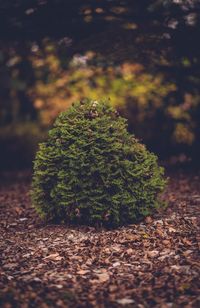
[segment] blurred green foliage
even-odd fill
[[[69,107],[72,102],[87,97],[94,99],[110,98],[111,103],[128,119],[129,128],[152,149],[163,155],[185,151],[189,154],[196,153],[199,147],[200,126],[199,122],[200,112],[200,57],[196,42],[199,32],[199,6],[198,1],[133,1],[115,2],[105,1],[105,3],[86,1],[83,6],[81,1],[72,2],[56,1],[31,1],[18,0],[14,1],[0,1],[0,9],[5,13],[0,21],[8,30],[9,37],[5,39],[5,32],[0,45],[0,143],[4,149],[3,156],[12,160],[14,151],[27,145],[24,149],[28,159],[29,152],[34,151],[38,140],[43,139],[47,130],[59,113]],[[47,22],[49,16],[56,14],[62,14],[52,20],[52,24]],[[83,31],[83,37],[78,36],[78,29]],[[43,32],[42,22],[48,32]],[[15,147],[11,146],[12,140],[15,140]],[[20,39],[19,33],[24,34],[24,38]],[[9,18],[4,20],[7,13]],[[65,16],[71,16],[71,20]],[[13,33],[17,35],[13,38]]]

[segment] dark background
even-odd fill
[[[200,30],[200,2],[189,0],[184,1],[110,0],[83,1],[77,0],[14,0],[0,1],[0,163],[0,167],[6,169],[31,167],[33,158],[39,142],[45,139],[48,130],[59,112],[68,108],[73,101],[88,97],[95,99],[108,97],[113,105],[128,119],[129,129],[163,160],[168,160],[174,163],[191,161],[197,166],[200,149],[200,74],[200,50],[198,45]]]

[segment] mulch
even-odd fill
[[[48,224],[40,220],[31,204],[29,195],[30,185],[30,178],[29,173],[6,174],[2,177],[0,192],[0,307],[39,307],[43,308],[50,307],[160,307],[200,307],[199,281],[200,261],[198,252],[200,247],[198,222],[200,205],[200,173],[171,172],[168,187],[163,197],[169,204],[168,208],[139,223],[113,230],[100,229],[84,226],[80,227]]]

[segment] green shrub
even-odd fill
[[[101,102],[86,100],[74,104],[67,111],[60,114],[55,123],[54,127],[50,130],[48,140],[40,144],[34,165],[33,188],[32,196],[34,205],[40,214],[50,220],[81,223],[92,225],[99,224],[114,226],[122,225],[134,222],[142,217],[150,214],[159,204],[158,195],[163,189],[166,182],[163,176],[164,169],[158,166],[156,156],[148,151],[134,136],[128,133],[126,120],[120,116],[107,102]]]

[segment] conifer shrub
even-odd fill
[[[34,168],[32,196],[33,202],[38,212],[44,217],[50,220],[82,224],[115,226],[124,225],[135,222],[147,215],[160,206],[159,195],[164,189],[166,182],[163,168],[158,166],[157,157],[151,153],[132,135],[127,130],[127,121],[123,118],[105,101],[96,101],[86,100],[82,102],[75,103],[66,111],[61,113],[55,122],[54,127],[50,130],[47,141],[40,144],[34,163]]]

